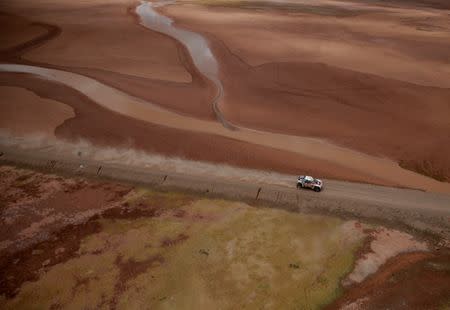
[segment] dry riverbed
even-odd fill
[[[373,224],[321,215],[295,213],[234,201],[205,198],[199,195],[175,192],[164,192],[149,188],[138,188],[130,185],[45,174],[9,166],[0,166],[1,231],[0,250],[0,306],[5,309],[36,307],[49,308],[227,308],[246,307],[251,309],[265,307],[273,309],[286,308],[314,309],[325,306],[332,308],[397,306],[400,299],[405,305],[425,307],[445,306],[450,278],[449,254],[443,239],[439,252],[430,240]]]

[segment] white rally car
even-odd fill
[[[319,179],[316,179],[310,176],[299,176],[297,182],[297,188],[308,188],[312,189],[317,192],[320,192],[322,189],[323,185],[323,181]]]

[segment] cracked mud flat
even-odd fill
[[[449,251],[441,244],[438,252],[436,242],[384,227],[321,215],[309,215],[250,205],[236,201],[205,199],[198,195],[160,191],[101,181],[61,177],[8,166],[0,166],[0,190],[2,235],[0,254],[0,307],[6,309],[29,308],[98,308],[102,309],[159,308],[197,309],[202,308],[297,308],[306,309],[352,307],[362,304],[365,308],[416,306],[428,309],[446,304],[450,276]]]

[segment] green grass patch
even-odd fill
[[[58,305],[65,308],[106,308],[114,301],[119,308],[186,309],[213,308],[235,309],[243,307],[253,309],[269,306],[275,309],[316,309],[334,299],[339,292],[339,281],[349,271],[353,264],[355,251],[359,247],[364,236],[354,231],[349,223],[330,217],[297,214],[275,209],[255,208],[242,203],[219,200],[194,200],[188,195],[139,190],[127,197],[128,203],[162,203],[167,207],[175,207],[184,210],[186,214],[182,218],[171,214],[158,217],[141,217],[134,219],[101,219],[101,232],[88,236],[83,240],[77,257],[44,271],[38,281],[24,284],[16,298],[9,300],[0,300],[0,307],[7,309],[27,308],[40,309]],[[118,261],[133,267],[129,270],[121,271]],[[159,258],[156,264],[143,265],[155,257]],[[123,274],[130,275],[125,281],[121,278]],[[118,282],[121,290],[117,292]]]

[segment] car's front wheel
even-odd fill
[[[312,189],[316,192],[320,192],[321,190],[321,188],[319,187],[315,187]]]

